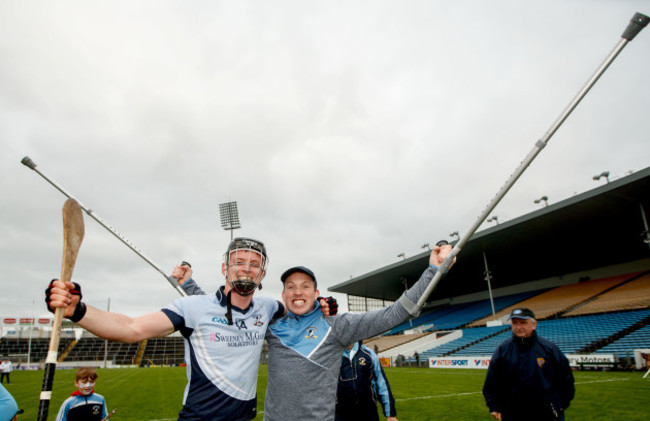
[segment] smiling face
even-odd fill
[[[286,278],[282,295],[285,304],[290,312],[296,315],[303,315],[313,310],[316,300],[319,295],[319,291],[315,286],[313,279],[307,274],[300,272],[295,272]]]
[[[536,329],[537,321],[531,318],[527,319],[513,318],[511,320],[512,326],[512,330],[515,336],[519,338],[527,338],[533,335],[533,331]]]
[[[93,380],[89,378],[83,378],[85,379],[81,379],[75,380],[75,385],[78,389],[79,391],[82,395],[86,396],[92,393],[94,389],[97,380]]]
[[[231,288],[240,295],[248,295],[253,293],[256,287],[258,287],[265,275],[264,268],[264,257],[259,253],[253,250],[238,249],[230,253],[227,260],[222,266],[222,272],[227,280],[226,292],[228,292]]]

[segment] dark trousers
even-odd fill
[[[0,373],[0,383],[3,383],[4,378],[6,377],[7,381],[7,383],[10,383],[10,373]]]
[[[336,405],[335,421],[379,421],[377,406],[371,407],[358,406],[345,408],[340,405]]]

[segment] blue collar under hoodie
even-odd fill
[[[286,315],[275,322],[271,324],[270,328],[275,336],[281,341],[283,345],[290,348],[308,358],[316,351],[327,337],[332,328],[327,322],[325,317],[322,314],[320,304],[316,302],[315,307],[312,311],[303,315],[296,315],[288,311]]]

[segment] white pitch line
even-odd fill
[[[429,399],[442,398],[460,396],[479,394],[483,393],[481,392],[466,392],[464,393],[460,393],[443,395],[427,396],[411,398],[395,399],[397,401],[403,401],[416,400]]]
[[[606,382],[623,381],[627,381],[631,379],[627,378],[624,378],[622,379],[614,379],[598,380],[582,382],[577,382],[574,384],[582,384],[597,383]]]
[[[397,401],[401,401],[420,400],[429,399],[444,398],[462,396],[473,395],[478,394],[482,394],[482,392],[466,392],[462,393],[450,394],[440,395],[426,396],[410,398],[394,399]],[[599,383],[606,382],[623,381],[627,381],[631,379],[607,379],[605,380],[599,380],[583,382],[577,382],[574,384],[580,384]]]

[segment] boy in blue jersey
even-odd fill
[[[108,413],[105,400],[103,396],[95,393],[94,389],[96,384],[97,374],[93,368],[86,367],[78,369],[76,374],[75,387],[79,388],[70,397],[64,401],[59,410],[56,421],[100,421],[107,417]]]
[[[279,301],[264,297],[253,298],[254,291],[259,287],[265,275],[268,260],[265,245],[259,241],[248,238],[234,238],[225,254],[221,270],[227,282],[214,294],[179,298],[160,311],[134,318],[125,315],[103,311],[81,302],[81,292],[78,284],[66,283],[54,280],[46,291],[46,301],[50,310],[59,307],[65,308],[65,316],[82,327],[105,339],[129,343],[151,338],[165,336],[177,330],[181,332],[185,340],[185,355],[188,383],[184,393],[182,409],[179,414],[179,420],[248,421],[256,417],[256,390],[259,359],[266,331],[271,321],[285,314],[285,306]]]

